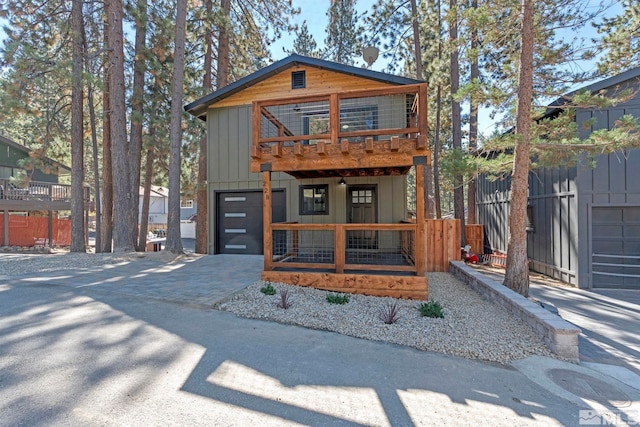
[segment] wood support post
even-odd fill
[[[260,151],[260,147],[259,143],[261,127],[261,110],[260,106],[258,102],[254,101],[252,104],[252,147],[255,147],[256,151]]]
[[[280,158],[282,154],[282,148],[281,143],[277,143],[271,146],[271,153],[273,157]]]
[[[334,253],[335,271],[340,274],[344,273],[345,257],[346,248],[345,245],[345,230],[343,224],[336,224],[334,230]]]
[[[297,142],[294,144],[293,151],[295,156],[299,157],[303,157],[304,155],[303,151],[303,147],[301,143]]]
[[[48,246],[51,247],[53,246],[53,213],[50,209],[48,212]],[[85,236],[86,234],[86,227],[85,229]]]
[[[330,121],[329,125],[331,142],[337,144],[339,140],[340,120],[340,108],[338,94],[334,93],[330,95]]]
[[[272,269],[273,253],[273,245],[271,224],[272,222],[272,208],[271,185],[271,171],[265,171],[262,173],[263,177],[263,229],[264,271],[269,271]]]
[[[424,276],[426,272],[426,256],[425,225],[425,208],[424,186],[425,166],[421,164],[415,165],[416,171],[416,218],[415,245],[415,258],[416,276]]]
[[[261,157],[261,151],[258,146],[252,145],[250,148],[250,156],[255,159],[260,159]]]

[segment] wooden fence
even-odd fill
[[[4,233],[0,233],[0,246],[22,246],[29,247],[37,245],[48,246],[69,246],[71,242],[71,220],[55,219],[52,220],[52,241],[50,245],[48,241],[48,223],[49,219],[45,217],[8,215],[8,222],[9,240],[8,245],[4,240]],[[0,214],[0,224],[4,224],[4,214]]]
[[[465,224],[465,231],[467,244],[471,246],[471,252],[478,255],[482,255],[484,252],[484,230],[482,224]]]
[[[458,219],[427,219],[425,223],[426,247],[426,272],[445,272],[449,271],[449,262],[452,260],[461,260],[460,225]]]

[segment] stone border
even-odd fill
[[[450,261],[450,273],[467,284],[485,299],[499,305],[529,325],[545,343],[553,353],[564,359],[575,362],[579,362],[578,336],[582,332],[579,328],[527,299],[514,291],[491,279],[460,261]]]

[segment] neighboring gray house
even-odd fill
[[[582,165],[576,167],[536,170],[529,174],[528,239],[528,253],[531,269],[584,288],[601,288],[608,287],[640,289],[640,149],[634,149],[621,153],[599,156],[595,169]],[[633,98],[621,104],[607,108],[579,108],[576,113],[579,135],[582,139],[595,130],[612,127],[617,119],[626,113],[640,118],[640,67],[583,88],[594,93],[610,93],[631,88],[634,92]],[[492,182],[480,176],[477,185],[478,222],[485,225],[485,231],[491,250],[506,251],[508,236],[509,194],[510,178]],[[554,117],[560,110],[556,107],[566,102],[570,95],[557,100],[547,111],[546,117]],[[593,117],[596,121],[590,127],[588,121]]]
[[[151,185],[150,194],[148,222],[149,226],[165,228],[167,223],[168,207],[168,195],[169,193],[168,188],[160,186]],[[143,199],[144,195],[144,187],[139,187],[139,216],[138,221],[141,221]]]

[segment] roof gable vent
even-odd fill
[[[306,86],[306,72],[304,71],[294,71],[291,75],[292,89],[296,89],[305,88]]]

